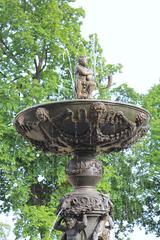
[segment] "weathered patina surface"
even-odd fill
[[[116,102],[89,100],[78,100],[76,101],[68,101],[51,103],[39,105],[25,110],[19,113],[17,116],[15,124],[18,132],[28,139],[37,149],[40,149],[58,154],[81,152],[104,152],[108,153],[114,151],[118,151],[126,148],[135,142],[146,133],[148,129],[149,113],[143,109],[132,105]]]
[[[101,179],[103,171],[101,162],[96,160],[96,155],[101,152],[108,153],[121,150],[127,148],[134,143],[146,133],[148,129],[148,124],[150,116],[146,110],[133,105],[116,102],[97,100],[90,100],[93,91],[96,85],[94,80],[92,71],[87,66],[86,57],[82,56],[79,60],[76,71],[75,93],[77,100],[56,102],[47,103],[34,106],[23,111],[18,114],[15,121],[15,125],[18,132],[31,142],[36,148],[47,152],[51,152],[57,154],[66,154],[75,156],[69,162],[65,169],[68,176],[68,180],[73,187],[74,191],[63,197],[60,201],[59,207],[57,212],[58,218],[53,228],[63,233],[62,240],[110,240],[110,231],[113,227],[112,210],[113,205],[108,195],[101,193],[96,190],[96,184]]]
[[[96,85],[96,84],[93,77],[93,73],[92,70],[87,67],[87,60],[86,56],[81,56],[78,61],[78,64],[76,68],[76,74],[75,91],[75,97],[78,99],[87,99],[92,98],[92,93],[94,89],[95,91]]]
[[[145,134],[148,130],[149,114],[146,110],[133,105],[115,102],[85,99],[78,100],[55,102],[34,106],[19,113],[16,118],[15,122],[16,130],[32,143],[37,149],[58,154],[69,154],[74,155],[73,159],[69,162],[66,168],[66,172],[68,179],[74,190],[60,200],[59,208],[57,213],[59,217],[54,227],[55,229],[63,232],[62,239],[73,240],[91,239],[96,240],[100,239],[105,240],[109,240],[110,229],[113,229],[112,210],[112,203],[109,196],[96,191],[96,184],[101,178],[103,170],[101,162],[96,160],[96,154],[103,152],[108,153],[114,151],[118,151],[127,148]],[[78,94],[82,94],[84,90],[82,87]]]

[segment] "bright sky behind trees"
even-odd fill
[[[86,16],[83,22],[82,32],[85,37],[92,33],[97,33],[106,58],[109,63],[121,63],[123,66],[123,73],[116,76],[115,81],[119,84],[126,82],[132,87],[141,92],[147,91],[150,87],[159,82],[160,76],[160,27],[159,29],[160,17],[159,11],[160,7],[160,0],[120,0],[122,1],[114,0],[77,0],[75,6],[82,6],[86,12]]]

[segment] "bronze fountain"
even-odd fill
[[[75,95],[76,100],[55,102],[37,105],[22,111],[16,116],[15,124],[17,131],[27,139],[38,149],[56,154],[64,154],[73,155],[73,159],[68,164],[66,168],[66,172],[69,182],[73,187],[73,191],[65,196],[60,201],[60,205],[58,211],[58,219],[54,226],[55,229],[63,232],[62,239],[70,240],[77,239],[110,240],[110,231],[113,227],[112,212],[112,203],[108,195],[101,193],[96,190],[96,184],[101,179],[103,170],[101,162],[96,160],[96,155],[102,153],[108,153],[128,148],[131,144],[135,143],[138,139],[145,135],[148,129],[148,124],[150,117],[149,113],[145,110],[139,107],[133,105],[103,100],[95,100],[91,99],[93,90],[95,89],[95,82],[93,78],[93,74],[91,70],[87,68],[86,57],[80,57],[76,70]]]

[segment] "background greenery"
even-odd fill
[[[160,85],[153,86],[145,95],[140,94],[125,84],[118,87],[107,88],[107,77],[121,71],[121,64],[114,65],[108,64],[103,56],[103,52],[99,44],[97,34],[91,35],[88,43],[81,35],[80,29],[84,11],[80,8],[73,8],[68,4],[74,0],[0,0],[0,127],[0,196],[1,212],[14,211],[17,219],[14,231],[17,239],[28,237],[32,240],[39,239],[53,239],[54,233],[51,229],[56,217],[56,212],[58,201],[63,195],[71,190],[64,173],[64,167],[69,157],[60,157],[35,151],[32,146],[16,133],[13,123],[16,113],[25,108],[41,102],[73,98],[74,74],[78,56],[85,54],[89,57],[89,64],[97,74],[96,81],[99,88],[97,98],[109,99],[137,104],[142,106],[149,110],[152,116],[150,130],[147,136],[133,146],[130,150],[112,154],[98,156],[104,166],[104,176],[98,186],[98,190],[109,193],[114,204],[114,219],[117,224],[117,239],[121,239],[119,233],[127,234],[136,224],[145,227],[146,232],[153,232],[160,237],[160,231],[158,222],[159,210],[159,173],[160,127]],[[0,223],[0,237],[5,240],[4,229],[9,227]]]

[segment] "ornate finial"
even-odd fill
[[[87,99],[92,97],[92,93],[96,86],[96,84],[93,78],[93,74],[92,70],[90,70],[87,66],[87,60],[86,56],[80,56],[78,62],[78,64],[76,68],[76,77],[75,92],[76,98],[81,99]]]

